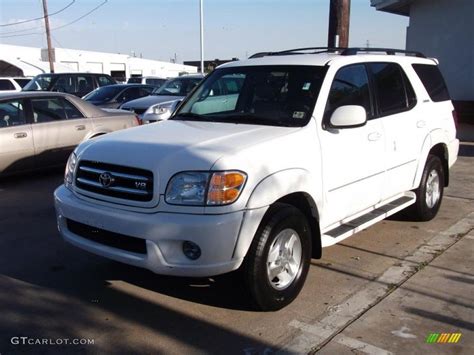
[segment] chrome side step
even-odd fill
[[[412,192],[405,192],[402,196],[381,205],[376,205],[373,209],[368,212],[346,222],[344,222],[338,226],[330,230],[324,232],[321,239],[322,247],[325,247],[333,245],[372,225],[390,216],[415,203],[416,199],[416,195]]]

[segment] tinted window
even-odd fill
[[[109,85],[111,86],[107,86],[99,88],[91,92],[85,96],[84,95],[84,100],[91,101],[109,101],[115,97],[117,95],[124,89],[123,86],[113,85]]]
[[[0,89],[1,91],[6,90],[15,90],[15,89],[14,85],[9,81],[11,80],[4,79],[0,79]]]
[[[128,88],[125,90],[118,96],[117,101],[122,102],[129,101],[140,97],[140,88],[138,87],[131,87],[133,88]]]
[[[0,102],[0,127],[8,127],[21,125],[26,124],[26,121],[22,102],[17,100],[8,101]]]
[[[54,80],[55,76],[53,75],[47,74],[43,74],[35,77],[23,88],[23,90],[28,91],[32,91],[41,90],[45,91],[50,90],[51,85]]]
[[[151,94],[153,90],[153,87],[146,87],[144,88],[140,88],[140,97],[147,96]]]
[[[20,86],[22,88],[26,86],[30,81],[30,79],[21,79],[18,78],[14,79]]]
[[[326,117],[328,117],[339,107],[347,105],[357,105],[365,108],[368,118],[372,117],[372,112],[369,88],[369,81],[365,65],[353,65],[342,68],[337,72],[331,87],[326,108]]]
[[[77,92],[85,94],[88,93],[94,89],[93,81],[91,76],[77,76]]]
[[[135,84],[141,84],[142,80],[142,78],[140,77],[132,77],[128,79],[127,83],[132,84],[132,83]]]
[[[76,92],[76,86],[75,77],[67,75],[63,75],[58,77],[51,89],[53,91],[69,93],[73,93]]]
[[[73,119],[84,118],[83,114],[71,103],[69,101],[65,99],[61,99],[61,100],[63,104],[67,119]]]
[[[434,65],[414,64],[413,67],[415,71],[418,75],[429,95],[433,102],[438,102],[443,101],[450,100],[450,96],[443,78],[438,66]]]
[[[31,99],[33,110],[33,117],[35,123],[41,123],[54,121],[58,121],[67,119],[66,113],[64,109],[63,102],[61,98],[37,98]]]
[[[370,66],[374,80],[375,89],[378,101],[378,110],[380,115],[386,115],[406,110],[414,104],[409,102],[405,88],[405,81],[409,84],[407,79],[399,65],[394,63],[371,63]],[[411,89],[412,95],[414,95],[412,87]]]
[[[314,66],[289,66],[269,65],[267,66],[247,66],[219,69],[215,70],[181,107],[173,119],[184,120],[214,121],[230,123],[283,126],[305,126],[311,118],[325,72],[327,68]],[[234,82],[236,86],[230,85],[232,90],[225,92],[227,82]]]
[[[97,77],[98,84],[99,86],[103,86],[112,85],[116,83],[112,80],[112,79],[107,76],[103,75],[101,75]]]

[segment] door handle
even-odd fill
[[[368,140],[371,141],[375,141],[379,140],[382,136],[379,132],[373,132],[368,135]]]
[[[426,121],[422,120],[417,121],[417,125],[416,123],[417,128],[424,128],[426,125]]]
[[[85,125],[77,125],[76,127],[75,125],[76,130],[81,131],[81,130],[85,130]]]
[[[14,136],[14,138],[20,139],[21,138],[25,138],[27,137],[27,133],[25,132],[18,132],[20,133],[15,133]]]

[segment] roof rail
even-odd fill
[[[356,55],[361,52],[369,53],[376,52],[380,52],[384,53],[388,55],[394,55],[398,53],[417,57],[426,58],[421,52],[396,49],[388,48],[374,48],[352,47],[349,48],[345,47],[306,47],[273,52],[262,52],[256,53],[249,57],[249,59],[265,57],[266,56],[292,55],[299,54],[308,54],[331,53],[338,53],[345,56]]]
[[[424,58],[426,58],[425,55],[420,52],[414,51],[405,50],[388,48],[373,48],[367,47],[369,48],[359,47],[353,47],[351,48],[347,48],[341,52],[341,55],[355,55],[359,53],[360,52],[364,52],[368,53],[373,52],[382,52],[387,54],[388,55],[394,55],[398,53],[413,56]]]
[[[306,47],[302,48],[297,48],[274,52],[262,52],[256,53],[249,57],[249,59],[262,57],[267,56],[289,55],[302,54],[313,54],[333,52],[341,52],[348,48],[336,47]],[[303,53],[303,52],[311,51],[308,53]]]

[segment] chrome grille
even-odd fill
[[[80,161],[77,169],[75,182],[77,188],[87,191],[112,197],[136,201],[150,201],[153,197],[153,173],[147,170],[117,165],[91,161],[83,160]]]

